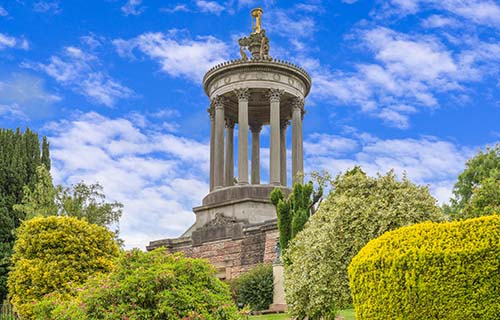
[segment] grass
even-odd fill
[[[284,314],[271,314],[267,315],[264,315],[250,316],[249,320],[287,320],[289,319],[288,315]],[[354,309],[346,309],[348,310],[343,310],[339,311],[339,315],[344,317],[345,319],[346,320],[355,320],[355,316]]]

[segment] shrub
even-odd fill
[[[393,173],[373,178],[369,177],[357,167],[343,175],[337,176],[333,184],[334,189],[320,206],[316,214],[311,217],[303,230],[292,241],[284,256],[285,262],[285,289],[289,310],[293,316],[300,318],[307,316],[311,319],[322,317],[326,319],[335,317],[336,311],[352,305],[347,269],[351,260],[368,241],[379,236],[385,232],[403,226],[428,220],[438,220],[444,217],[426,187],[416,186],[405,178],[401,181],[397,181]]]
[[[490,216],[456,222],[438,224],[429,222],[411,226],[388,232],[367,244],[352,261],[349,270],[349,274],[356,312],[356,319],[445,319],[500,319],[500,216]]]
[[[112,259],[119,255],[119,249],[113,239],[114,235],[103,227],[90,224],[77,218],[61,217],[48,217],[46,218],[35,218],[24,222],[18,230],[14,250],[12,257],[13,266],[8,279],[9,296],[16,310],[23,319],[31,319],[33,306],[45,295],[52,292],[57,292],[61,298],[69,296],[72,286],[83,284],[90,275],[111,270],[113,264]]]
[[[250,307],[252,311],[267,310],[273,301],[273,270],[271,264],[261,264],[242,274],[231,282],[232,291],[236,301],[239,304]]]
[[[215,277],[216,271],[206,260],[185,258],[182,254],[178,253],[173,255],[165,253],[164,248],[145,253],[139,250],[133,250],[123,254],[119,260],[115,269],[110,274],[102,274],[90,279],[79,291],[78,295],[68,303],[60,303],[56,297],[48,297],[46,301],[38,305],[37,312],[37,319],[79,320],[96,319],[174,320],[185,319],[223,320],[238,319],[237,307],[232,303],[228,286]]]

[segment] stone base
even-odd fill
[[[159,247],[164,247],[170,252],[184,252],[187,257],[208,259],[218,270],[218,276],[222,279],[231,279],[248,270],[260,263],[272,263],[276,257],[276,246],[278,234],[275,209],[270,200],[270,192],[276,187],[268,185],[238,185],[214,190],[204,198],[202,206],[193,208],[196,218],[195,224],[184,233],[180,238],[151,241],[146,250],[152,250]],[[285,194],[290,192],[290,188],[282,187]]]
[[[269,309],[273,311],[277,311],[283,312],[286,310],[286,306],[284,286],[284,268],[282,264],[273,264],[273,304],[270,305]]]
[[[285,313],[286,311],[287,305],[285,304],[271,304],[269,307],[269,311],[273,312],[274,313]]]

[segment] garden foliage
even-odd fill
[[[279,238],[280,247],[283,251],[287,249],[290,240],[294,238],[296,234],[304,228],[305,224],[313,212],[315,204],[319,201],[323,193],[322,186],[315,192],[312,181],[306,184],[296,183],[293,188],[292,192],[287,199],[281,188],[275,188],[270,195],[271,201],[276,208],[277,216],[278,220]]]
[[[231,281],[231,289],[237,303],[245,306],[249,306],[252,311],[267,310],[269,306],[273,301],[273,270],[271,264],[260,264]]]
[[[368,241],[379,236],[385,232],[407,225],[428,220],[440,220],[444,217],[426,187],[416,186],[405,178],[398,182],[392,172],[375,178],[369,177],[357,167],[342,175],[337,176],[333,183],[333,190],[319,208],[316,214],[311,217],[303,230],[292,240],[288,249],[285,253],[285,288],[289,311],[300,319],[308,316],[310,320],[322,317],[326,319],[334,319],[336,310],[350,306],[352,302],[348,279],[347,268],[351,260]]]
[[[71,293],[74,286],[83,284],[89,276],[102,272],[109,272],[113,265],[113,259],[119,255],[119,249],[113,238],[113,233],[102,227],[90,224],[85,221],[69,217],[49,217],[47,218],[36,218],[23,222],[17,232],[17,237],[12,258],[13,267],[8,279],[9,296],[15,308],[23,319],[31,319],[34,305],[49,293],[56,293],[61,300]]]
[[[25,186],[32,188],[36,180],[36,168],[43,164],[48,171],[50,168],[49,145],[45,136],[42,141],[42,148],[40,148],[40,141],[37,134],[28,129],[22,132],[18,128],[16,131],[3,129],[0,129],[0,302],[6,298],[7,293],[6,286],[7,276],[10,264],[10,256],[12,251],[12,247],[15,239],[14,232],[24,218],[23,214],[13,209],[14,205],[20,203],[23,197],[23,191]]]
[[[471,218],[498,213],[500,212],[500,144],[488,149],[481,151],[467,162],[465,170],[459,175],[458,180],[454,186],[453,195],[450,206],[445,206],[445,210],[457,218]]]
[[[134,250],[122,254],[115,269],[111,273],[99,275],[90,279],[83,287],[79,288],[77,296],[68,302],[60,302],[56,296],[49,296],[36,307],[36,319],[45,320],[55,319],[62,320],[113,319],[148,320],[177,320],[181,319],[190,320],[222,320],[239,319],[237,308],[231,300],[230,292],[227,285],[216,277],[216,271],[206,260],[185,258],[182,254],[168,254],[162,248],[146,253],[139,250]]]
[[[356,312],[356,320],[368,319],[372,320],[399,319],[411,320],[424,319],[500,319],[500,216],[490,216],[449,223],[434,223],[428,222],[406,227],[386,233],[380,237],[369,242],[352,261],[349,267],[349,276]]]

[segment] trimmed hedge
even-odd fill
[[[500,216],[488,216],[459,222],[437,223],[428,222],[401,228],[387,233],[369,242],[353,259],[349,267],[350,285],[356,311],[356,320],[395,319],[500,319]]]

